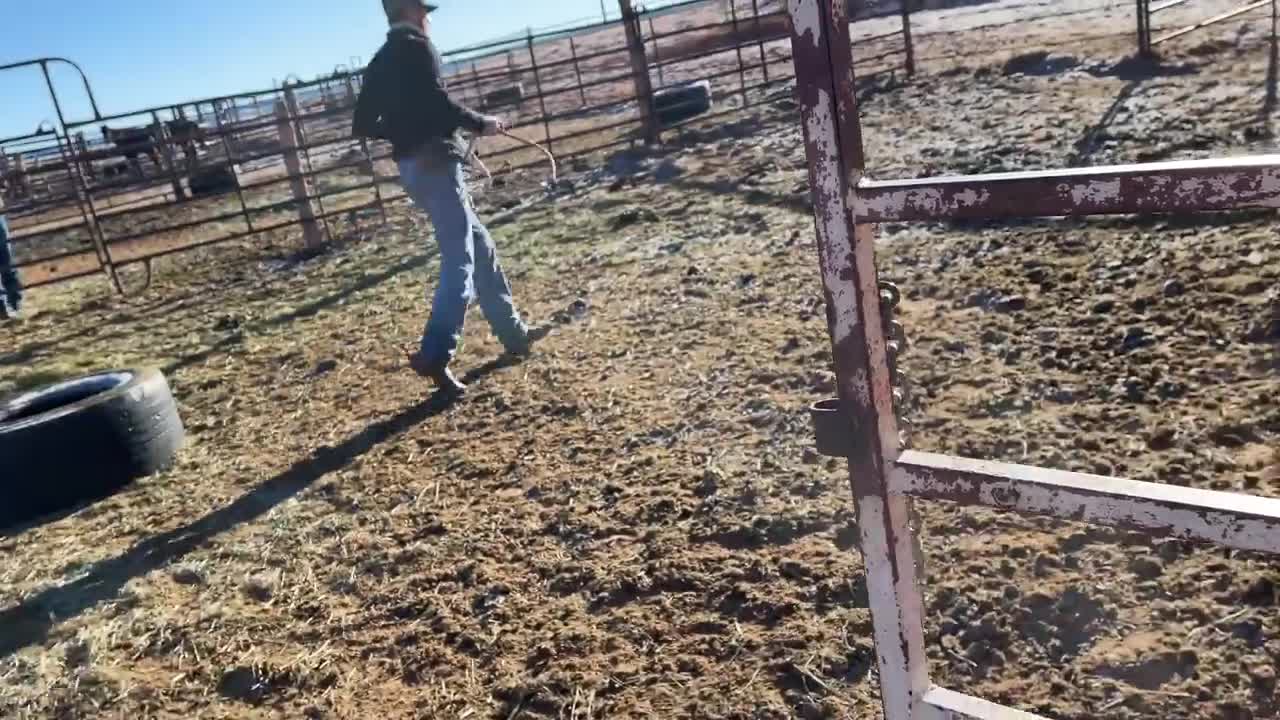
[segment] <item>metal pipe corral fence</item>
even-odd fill
[[[352,113],[362,74],[354,62],[312,82],[287,81],[276,87],[103,115],[94,98],[92,118],[58,118],[59,124],[28,135],[0,140],[0,166],[22,191],[8,203],[19,267],[33,288],[103,273],[123,292],[116,270],[137,263],[281,230],[300,231],[307,247],[318,247],[342,232],[342,222],[358,222],[369,209],[385,221],[388,203],[399,200],[386,187],[398,180],[385,143],[351,138]],[[625,13],[620,19],[525,34],[446,52],[450,89],[487,112],[507,115],[514,130],[538,127],[541,140],[561,161],[657,139],[660,133],[771,103],[793,80],[785,14],[770,0],[738,0],[722,15],[723,0],[691,0]],[[664,125],[649,110],[658,89],[703,80],[719,83],[732,76],[737,103]],[[890,51],[868,58],[868,74],[910,72],[914,57],[909,28],[910,5],[902,5],[903,29],[871,39]],[[546,162],[538,151],[505,137],[487,141],[486,160],[501,159],[507,171],[517,173]],[[100,127],[111,127],[117,138],[96,138]],[[658,88],[648,81],[650,71],[657,73]]]

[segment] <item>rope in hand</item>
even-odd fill
[[[559,184],[557,159],[551,151],[536,142],[530,141],[505,130],[500,130],[499,134],[539,151],[549,160],[551,174],[548,188],[554,188]],[[493,177],[489,169],[476,152],[476,147],[482,136],[477,136],[472,138],[471,142],[467,149],[466,156],[468,160],[476,165],[484,172],[488,185],[492,185]]]

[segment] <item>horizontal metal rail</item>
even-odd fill
[[[76,249],[64,250],[49,256],[32,258],[15,264],[14,269],[23,270],[40,265],[44,265],[59,262],[93,252],[93,243],[92,239],[86,239]],[[84,224],[69,229],[87,229]],[[95,272],[100,272],[102,268],[95,268]]]
[[[745,15],[739,18],[736,23],[731,20],[694,27],[680,28],[672,31],[655,33],[643,35],[646,41],[661,40],[699,32],[707,32],[713,30],[731,29],[735,27],[753,30],[757,21],[762,22],[779,18],[786,18],[788,14],[784,11],[768,13],[758,15]],[[788,32],[785,27],[776,39],[781,39],[789,37]],[[748,42],[757,42],[757,38],[753,38]]]
[[[1149,532],[1162,536],[1203,541],[1239,549],[1275,553],[1280,551],[1280,499],[1170,485],[919,452],[909,451],[902,453],[889,473],[889,490],[921,498],[1055,517],[1060,519]]]
[[[173,255],[243,239],[263,233],[286,229],[303,224],[299,219],[288,221],[220,237],[170,248],[147,254],[118,260],[114,264],[117,269]],[[32,289],[97,275],[103,270],[95,265],[93,269],[66,275],[61,275],[27,284],[28,288]],[[317,222],[378,207],[379,203],[375,200],[361,205],[333,210],[315,217]],[[78,257],[91,258],[93,253],[91,248],[59,256],[59,259]],[[383,197],[382,204],[387,205],[406,200],[409,195],[402,194]],[[42,262],[33,262],[29,265],[33,267],[43,264],[49,264],[52,260]]]
[[[905,54],[907,51],[905,47],[895,48],[879,54],[862,58],[857,58],[853,64],[854,67],[857,67],[869,64],[895,56]]]
[[[64,275],[60,275],[33,282],[24,282],[25,289],[30,290],[62,283],[101,275],[103,271],[102,267],[95,264],[93,268],[86,270]],[[87,250],[77,254],[88,256],[92,254],[92,250]]]
[[[33,142],[44,142],[51,138],[59,137],[56,131],[52,129],[46,130],[38,130],[35,132],[23,135],[4,138],[0,138],[0,146],[11,146],[15,144],[27,144]],[[49,146],[50,151],[57,146]]]
[[[1147,12],[1151,15],[1191,2],[1193,0],[1167,0],[1166,2],[1160,3],[1150,7]]]
[[[690,62],[728,53],[733,53],[744,47],[736,44],[728,44],[690,54],[682,55],[660,62],[651,62],[647,65],[651,70],[666,69],[672,66]],[[743,19],[743,23],[748,22]],[[735,65],[735,75],[737,70]],[[743,69],[748,69],[745,65]]]
[[[90,119],[68,122],[65,127],[69,129],[105,123],[110,121],[140,116],[148,116],[152,113],[161,113],[170,112],[175,108],[243,100],[254,100],[256,104],[269,99],[282,98],[283,88],[273,88],[207,98],[196,99],[121,113],[106,115]],[[337,74],[327,77],[290,85],[288,87],[296,92],[315,88],[328,83],[343,81],[349,77],[358,77],[363,74],[363,70]],[[150,124],[149,117],[146,124]]]
[[[1142,213],[1175,213],[1218,210],[1280,207],[1280,154],[1223,160],[1190,161],[1097,167],[1057,171],[1037,171],[890,181],[863,180],[857,185],[854,202],[860,223],[988,218],[1075,216]]]
[[[494,81],[506,80],[513,75],[521,75],[534,72],[532,66],[520,65],[509,67],[504,65],[496,68],[475,72],[469,69],[459,69],[446,77],[449,89],[453,91],[468,89]],[[563,67],[568,67],[604,57],[624,54],[629,51],[626,47],[622,46],[562,60],[552,61],[544,66],[539,64],[538,73]]]
[[[918,715],[921,720],[1046,720],[1040,716],[1028,713],[941,688],[934,688],[925,694],[922,700],[923,707]]]
[[[681,122],[664,126],[664,130],[675,129],[692,123],[724,117],[766,104],[772,100],[765,100],[702,114]],[[640,124],[641,120],[638,116],[633,116],[618,122],[555,136],[553,140],[557,142],[595,134],[600,134],[623,127]],[[606,144],[578,150],[561,156],[562,160],[575,158],[603,149],[636,141],[636,138],[623,138]],[[794,74],[747,86],[744,90],[748,93],[766,88],[783,84],[795,79]],[[521,146],[515,146],[483,155],[485,161],[521,152],[529,152],[528,148]],[[513,171],[541,165],[543,161],[540,158],[534,162],[512,168]],[[877,76],[891,70],[881,70],[863,75],[863,79]],[[764,66],[755,64],[747,69],[757,69]],[[737,74],[736,68],[723,74]],[[734,89],[734,95],[741,93],[743,89]],[[636,100],[632,98],[622,104],[632,103]]]
[[[852,38],[852,42],[856,47],[866,44],[905,35],[904,30],[900,28],[896,30],[876,35],[861,37],[856,37]]]
[[[190,109],[220,112],[219,103],[230,103],[243,121],[218,123],[218,127],[202,127],[205,143],[232,138],[264,145],[247,146],[252,154],[231,156],[226,160],[244,167],[259,161],[271,162],[287,153],[333,150],[335,157],[354,142],[347,134],[352,108],[347,102],[334,103],[329,92],[321,105],[320,87],[360,77],[362,69],[301,83],[290,83],[283,87],[191,101],[105,116],[95,112],[93,119],[65,125],[76,128],[116,121],[127,123],[131,117],[149,126],[154,119],[147,116],[157,112],[162,119],[190,117]],[[110,265],[122,267],[155,257],[161,257],[203,246],[304,224],[299,218],[260,227],[250,226],[245,232],[171,247],[172,241],[195,240],[203,226],[220,236],[229,229],[219,223],[256,223],[258,218],[269,219],[299,202],[312,202],[338,195],[352,196],[397,180],[390,176],[376,176],[370,181],[357,180],[353,186],[305,192],[306,197],[276,200],[274,195],[266,205],[255,206],[242,198],[240,210],[225,209],[217,203],[238,193],[259,192],[291,182],[289,174],[244,184],[234,191],[208,195],[180,205],[173,203],[150,204],[153,198],[135,198],[95,218],[104,232],[122,232],[116,237],[105,237],[104,245],[127,256]],[[643,140],[631,130],[641,124],[641,119],[625,107],[640,102],[629,87],[620,92],[609,86],[600,96],[621,98],[585,109],[564,110],[561,102],[549,114],[546,110],[520,127],[544,126],[554,121],[582,119],[599,125],[550,137],[555,143],[584,138],[581,143],[590,147],[574,147],[571,152],[560,152],[564,160]],[[564,81],[565,70],[591,61],[593,73],[608,73],[616,64],[609,58],[629,52],[620,40],[618,46],[528,67],[481,67],[478,73],[463,66],[453,77],[452,90],[473,85],[483,91],[483,80],[504,78],[513,72],[541,75],[544,87],[536,94],[522,99],[522,103],[539,102],[556,95],[581,92],[589,88],[630,82],[632,73],[597,78],[589,82],[572,84]],[[101,270],[101,257],[93,271],[78,271],[94,258],[88,241],[80,242],[83,233],[97,232],[83,222],[15,237],[32,248],[49,238],[63,239],[49,243],[48,249],[61,246],[54,256],[25,260],[23,267],[42,266],[46,273],[56,270],[60,263],[66,272],[58,278],[40,284],[89,275]],[[765,25],[776,20],[782,13],[770,13],[738,19],[739,29],[750,28],[758,33],[736,33],[730,37],[721,36],[734,22],[717,22],[661,35],[668,38],[685,33],[707,33],[712,49],[669,60],[661,65],[667,69],[684,63],[690,68],[697,60],[714,55],[730,55],[742,45],[750,45],[773,28]],[[287,90],[309,93],[303,100],[303,111],[290,118],[295,129],[313,122],[323,131],[322,137],[279,148],[272,140],[272,133],[282,121],[272,113],[272,106],[284,101]],[[201,216],[155,228],[125,228],[121,223],[134,216],[173,220],[157,216],[177,207],[199,209]],[[766,70],[774,63],[788,62],[790,55],[766,58],[762,51],[760,64],[747,64],[740,59],[732,69],[713,71],[709,79]],[[772,101],[764,97],[758,102],[718,109],[666,127],[670,129],[712,120]],[[88,188],[95,201],[105,193],[142,189],[132,179],[112,179]],[[108,143],[90,143],[90,152],[69,156],[76,162],[104,161],[119,156]],[[310,169],[298,175],[313,180],[322,176],[340,173],[369,161],[360,158],[351,163],[341,159],[336,165]],[[519,162],[519,169],[541,164],[541,157],[528,162],[520,147],[510,147],[490,155],[486,159],[508,155]],[[741,94],[790,82],[795,76],[768,80],[763,83],[734,89],[733,94]],[[154,143],[156,151],[182,149],[183,145],[158,137]],[[527,36],[498,44],[519,51],[528,48]],[[200,163],[223,162],[217,152],[201,153]],[[347,211],[324,212],[323,205],[314,220],[319,222]],[[864,39],[863,43],[902,35],[902,30]],[[588,113],[592,110],[621,111],[601,118]],[[35,172],[70,169],[63,163],[57,168],[30,168]],[[131,254],[145,252],[153,248],[160,252],[144,256]],[[333,89],[343,98],[341,85]],[[650,63],[649,70],[659,69],[656,63]],[[871,62],[885,56],[879,56],[862,61]],[[609,23],[613,27],[621,27],[621,23]]]
[[[1201,22],[1186,27],[1152,40],[1151,45],[1154,46],[1186,35],[1195,31],[1267,6],[1271,5],[1273,0],[1257,0],[1257,1],[1237,9],[1213,17]]]

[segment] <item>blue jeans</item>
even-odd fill
[[[9,309],[16,311],[20,308],[22,297],[22,287],[15,267],[10,247],[8,226],[4,216],[0,214],[0,289],[3,293],[2,299]]]
[[[501,268],[493,240],[477,216],[465,185],[461,161],[436,159],[424,154],[402,160],[398,163],[403,185],[413,201],[429,215],[433,224],[440,255],[441,268],[430,317],[421,342],[421,358],[433,366],[443,366],[452,361],[460,344],[467,310],[472,300],[477,299],[495,335],[509,352],[523,352],[528,346],[528,329],[514,305],[511,287]]]

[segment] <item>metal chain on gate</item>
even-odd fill
[[[896,319],[901,306],[902,294],[898,286],[892,282],[880,281],[879,286],[881,305],[881,320],[885,335],[887,360],[890,372],[894,410],[897,421],[899,440],[902,450],[911,447],[913,426],[907,416],[912,404],[912,385],[909,377],[902,367],[901,356],[911,347],[904,326]],[[923,521],[914,502],[908,499],[907,504],[913,555],[917,569],[917,579],[922,583],[928,574],[926,560],[921,540]]]
[[[896,318],[901,304],[902,292],[895,283],[880,280],[879,287],[881,306],[881,319],[885,334],[887,358],[893,391],[893,403],[899,431],[899,439],[903,448],[910,447],[912,425],[907,415],[912,399],[912,385],[909,377],[902,368],[900,358],[909,348],[910,344],[904,327]]]

